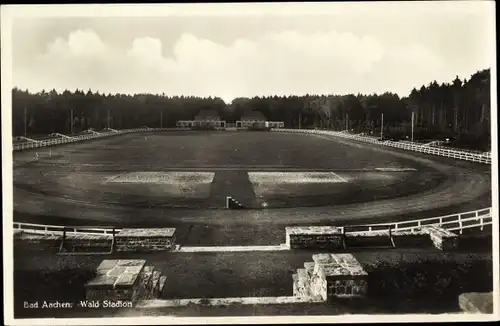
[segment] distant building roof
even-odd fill
[[[202,109],[196,117],[195,115],[195,120],[220,120],[220,118],[216,111],[211,109]]]
[[[241,121],[256,120],[261,121],[265,121],[267,120],[265,116],[259,111],[248,111],[241,117]]]

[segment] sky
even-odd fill
[[[237,97],[248,97],[260,95],[379,93],[390,91],[406,97],[413,88],[433,81],[448,82],[456,77],[467,78],[478,70],[489,68],[494,64],[495,52],[494,8],[491,2],[461,2],[394,3],[321,4],[253,5],[198,5],[170,7],[133,7],[128,9],[97,6],[55,10],[55,7],[31,12],[24,8],[2,12],[2,23],[10,23],[12,54],[12,85],[35,92],[42,90],[89,89],[103,93],[150,93],[172,95],[218,96],[228,102]]]

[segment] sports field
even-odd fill
[[[177,226],[177,239],[180,244],[217,245],[276,244],[281,242],[286,225],[337,224],[358,224],[377,220],[404,219],[489,206],[491,201],[491,186],[490,167],[421,154],[412,153],[326,136],[265,132],[165,132],[129,134],[63,146],[16,153],[14,157],[14,221],[74,225],[141,226]],[[224,209],[226,196],[232,196],[248,209],[236,211]]]

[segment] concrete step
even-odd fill
[[[143,268],[139,274],[139,279],[137,283],[134,287],[134,290],[138,292],[137,300],[144,300],[148,299],[153,288],[153,280],[154,266],[147,265],[143,267]]]
[[[166,276],[161,276],[159,282],[159,296],[161,296],[161,292],[162,294],[164,288],[166,284],[167,278]]]
[[[315,263],[313,262],[305,262],[304,265],[304,267],[306,271],[310,278],[312,276],[314,269]]]
[[[297,271],[298,281],[299,285],[304,286],[308,286],[309,277],[306,270],[304,269],[297,269]]]
[[[160,295],[160,282],[161,274],[159,271],[155,271],[153,272],[152,281],[152,289],[150,293],[150,299],[158,299]]]

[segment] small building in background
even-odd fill
[[[226,121],[222,121],[219,116],[215,110],[209,110],[203,109],[195,116],[194,120],[181,120],[177,121],[176,126],[183,128],[191,128],[212,129],[222,129],[226,127]]]
[[[284,121],[268,121],[264,115],[260,111],[252,110],[253,111],[248,111],[242,116],[240,120],[236,122],[236,127],[239,128],[265,129],[274,128],[284,128]]]

